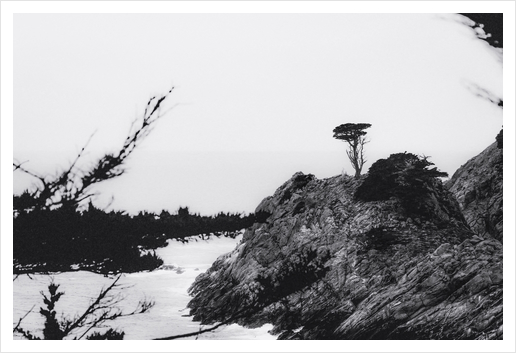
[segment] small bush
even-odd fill
[[[114,330],[111,328],[102,334],[98,332],[95,332],[87,337],[86,339],[89,340],[123,340],[124,338],[125,332],[121,331]]]
[[[386,200],[392,197],[397,198],[407,213],[412,214],[424,215],[425,211],[425,200],[434,188],[435,184],[439,182],[437,178],[449,176],[448,174],[440,171],[435,167],[428,168],[434,164],[428,160],[428,157],[421,157],[414,154],[405,152],[390,155],[387,159],[381,159],[376,162],[370,167],[368,175],[357,189],[354,195],[356,199],[364,201],[375,201]]]
[[[62,315],[58,319],[55,307],[60,298],[66,293],[58,291],[59,285],[52,282],[48,285],[49,296],[41,292],[45,306],[40,308],[40,313],[45,319],[43,331],[43,336],[39,337],[26,330],[21,327],[22,322],[26,315],[18,321],[18,323],[13,329],[13,333],[18,333],[24,338],[30,340],[62,340],[66,338],[94,340],[123,340],[125,333],[111,328],[103,333],[95,331],[86,337],[87,333],[96,328],[103,329],[107,328],[106,323],[121,317],[131,316],[147,312],[154,306],[154,301],[140,300],[135,310],[131,312],[125,312],[117,306],[122,300],[120,293],[115,294],[111,291],[121,286],[117,284],[121,277],[120,274],[111,285],[104,289],[102,289],[96,299],[92,299],[87,309],[81,315],[77,315],[72,318]]]

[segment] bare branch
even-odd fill
[[[105,289],[102,290],[96,299],[86,310],[81,316],[67,327],[65,328],[64,332],[65,336],[69,334],[72,330],[82,326],[85,320],[94,312],[99,309],[95,309],[99,304],[106,296],[110,290],[114,288],[116,284],[121,278],[121,274],[117,276],[114,282]]]
[[[246,313],[246,309],[241,309],[243,310],[238,311],[234,316],[227,320],[215,325],[210,328],[189,333],[171,336],[161,338],[153,339],[156,340],[172,340],[200,335],[201,334],[213,331],[219,328],[243,317],[245,316],[241,314]]]
[[[472,82],[464,82],[463,84],[465,85],[467,89],[471,91],[472,93],[478,97],[482,98],[494,104],[503,109],[503,99],[499,97],[498,97],[490,91]]]
[[[21,162],[18,162],[15,158],[15,162],[13,162],[13,166],[16,167],[12,170],[15,171],[18,169],[24,164],[28,162],[28,160],[20,163]]]
[[[104,155],[87,171],[80,170],[77,165],[87,148],[95,132],[89,138],[67,169],[57,175],[50,180],[26,169],[17,161],[13,163],[13,170],[23,172],[38,179],[42,185],[37,187],[30,194],[33,200],[31,209],[49,209],[59,207],[68,207],[77,208],[81,203],[95,195],[89,191],[92,186],[99,183],[119,176],[124,173],[123,167],[127,159],[143,139],[149,135],[157,121],[163,116],[160,112],[164,102],[172,92],[173,86],[165,95],[152,97],[147,103],[143,116],[139,119],[134,120],[131,124],[129,132],[118,152]]]
[[[15,332],[19,330],[20,325],[25,318],[32,312],[35,306],[34,304],[31,309],[22,317],[19,319],[17,325],[13,328],[13,332]]]

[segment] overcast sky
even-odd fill
[[[146,210],[158,212],[163,208],[174,212],[180,206],[189,206],[192,211],[208,214],[220,211],[253,212],[258,203],[298,171],[325,178],[353,171],[345,152],[346,144],[332,138],[332,128],[347,122],[367,122],[373,124],[368,133],[365,170],[378,159],[403,151],[429,156],[439,169],[450,174],[493,142],[502,125],[502,110],[474,94],[468,87],[477,85],[502,98],[502,61],[494,50],[476,38],[472,30],[460,23],[458,15],[420,14],[14,14],[14,157],[27,168],[45,174],[66,166],[96,130],[83,165],[87,167],[94,158],[120,147],[132,121],[141,114],[148,98],[176,86],[167,105],[172,108],[128,161],[126,174],[97,188],[102,193],[94,202],[103,208],[114,197],[110,207],[135,212]],[[30,178],[14,173],[14,192],[18,193],[32,184]]]

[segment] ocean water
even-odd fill
[[[204,241],[195,236],[186,244],[171,240],[167,246],[156,251],[168,268],[130,274],[124,274],[119,282],[120,288],[112,293],[122,300],[118,306],[126,312],[134,310],[139,300],[146,299],[155,301],[155,305],[149,312],[137,315],[119,318],[109,323],[110,327],[117,328],[124,331],[126,340],[146,340],[199,331],[210,326],[201,326],[188,316],[189,310],[186,306],[190,299],[187,290],[199,274],[207,270],[217,257],[232,250],[241,239],[241,235],[235,239],[225,238],[212,238]],[[55,305],[58,317],[64,314],[70,317],[81,314],[102,289],[112,283],[113,279],[104,276],[83,271],[47,275],[21,276],[13,282],[13,325],[30,310],[20,326],[41,337],[44,319],[39,313],[39,309],[43,304],[41,291],[48,293],[47,286],[52,280],[60,285],[59,290],[65,293]],[[267,333],[273,325],[265,325],[260,328],[250,329],[235,324],[224,326],[215,331],[184,339],[213,340],[273,340],[277,337]]]

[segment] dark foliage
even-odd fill
[[[337,126],[333,131],[333,137],[344,141],[348,143],[349,149],[347,152],[348,157],[355,171],[355,177],[356,179],[360,178],[362,168],[366,161],[363,154],[363,150],[364,146],[367,142],[365,136],[368,133],[364,130],[371,127],[372,125],[368,123],[348,123]]]
[[[13,249],[15,274],[36,272],[63,271],[74,269],[88,270],[101,273],[131,272],[156,269],[164,262],[152,250],[166,245],[167,239],[180,239],[197,234],[235,237],[238,230],[249,227],[256,222],[265,222],[268,216],[263,213],[245,216],[238,214],[220,213],[211,217],[190,214],[187,207],[179,209],[176,216],[164,211],[159,215],[142,211],[134,217],[121,212],[106,212],[94,207],[90,198],[96,194],[91,190],[96,184],[121,176],[128,158],[142,141],[152,130],[158,120],[162,117],[161,109],[167,97],[172,93],[172,89],[164,95],[152,97],[147,103],[143,116],[133,122],[128,134],[116,153],[107,153],[88,168],[83,169],[77,165],[88,144],[83,147],[69,167],[53,176],[44,176],[27,169],[19,162],[13,163],[14,171],[26,173],[36,179],[36,184],[19,195],[13,195]]]
[[[95,332],[87,337],[86,339],[89,340],[123,340],[125,335],[125,333],[120,331],[114,330],[111,328],[104,333]]]
[[[485,42],[495,49],[502,62],[503,38],[503,13],[459,13],[469,20],[461,22],[473,29],[477,38]],[[497,96],[484,88],[472,83],[468,88],[476,95],[491,102],[492,103],[503,109],[503,99]]]
[[[45,319],[45,323],[43,333],[44,339],[51,340],[59,340],[63,339],[64,335],[64,331],[60,327],[59,323],[56,318],[56,313],[54,309],[56,303],[59,299],[65,292],[57,292],[59,285],[56,285],[52,282],[48,287],[50,298],[47,298],[43,293],[44,301],[48,309],[40,308],[40,313]]]
[[[472,20],[474,23],[470,25],[473,29],[477,29],[482,28],[487,35],[487,37],[479,35],[477,37],[485,41],[490,45],[496,48],[503,48],[503,13],[459,13],[462,15]]]
[[[241,229],[252,226],[256,222],[265,222],[269,214],[262,212],[245,216],[222,212],[214,216],[203,216],[188,213],[188,208],[181,208],[176,215],[163,210],[159,215],[142,211],[137,215],[131,216],[123,212],[106,212],[97,208],[91,202],[87,209],[82,211],[65,208],[36,210],[18,213],[13,220],[13,241],[14,273],[22,273],[68,271],[73,268],[103,273],[135,272],[145,270],[152,270],[162,265],[163,261],[154,253],[154,249],[165,246],[168,238],[186,241],[185,238],[194,235],[235,237]]]
[[[367,123],[345,123],[347,124],[342,124],[333,129],[334,134],[333,136],[334,138],[343,140],[347,142],[350,141],[354,141],[367,134],[364,130],[372,126],[371,124]]]
[[[130,272],[158,267],[162,262],[155,254],[142,254],[138,245],[149,245],[145,234],[127,230],[128,223],[122,214],[113,212],[108,214],[91,206],[91,197],[96,194],[91,190],[96,184],[115,178],[123,174],[127,160],[141,142],[152,130],[156,122],[162,117],[161,110],[163,103],[172,92],[173,88],[165,94],[153,97],[148,101],[142,117],[133,121],[128,134],[116,153],[107,153],[96,161],[91,167],[83,169],[77,165],[86,150],[89,140],[69,166],[55,175],[42,175],[24,168],[20,162],[13,163],[14,171],[22,172],[35,178],[36,184],[19,195],[13,195],[13,237],[14,273],[24,273],[38,271],[57,271],[68,270],[73,265],[104,273],[124,271]],[[87,200],[90,200],[90,207],[85,212],[81,211]],[[154,248],[163,244],[152,239]]]
[[[102,340],[122,340],[125,334],[124,332],[115,330],[111,328],[103,333],[98,331],[86,336],[92,329],[99,328],[106,328],[105,323],[116,319],[120,317],[125,317],[147,312],[154,306],[154,302],[146,301],[140,301],[134,311],[130,312],[124,312],[116,306],[123,298],[119,295],[113,294],[112,291],[118,287],[119,275],[110,286],[100,291],[98,297],[92,301],[86,310],[80,315],[75,316],[73,319],[66,317],[56,318],[56,314],[55,307],[64,292],[58,292],[59,285],[55,284],[51,282],[48,287],[49,294],[48,298],[42,291],[41,293],[45,307],[40,308],[40,313],[45,319],[43,332],[43,336],[39,337],[22,328],[21,324],[24,318],[20,319],[17,325],[13,328],[13,332],[20,334],[24,338],[30,340],[62,340],[73,335],[73,339]]]
[[[95,185],[122,175],[125,171],[124,167],[129,157],[155,126],[156,122],[162,117],[161,110],[163,103],[175,88],[171,88],[166,94],[153,97],[148,101],[142,117],[133,121],[129,132],[119,150],[114,153],[107,153],[96,161],[90,168],[82,169],[77,165],[83,155],[93,135],[89,139],[86,144],[77,155],[74,161],[67,168],[53,176],[44,176],[23,167],[23,163],[13,162],[14,171],[20,171],[29,175],[36,179],[37,183],[29,190],[25,190],[15,204],[14,212],[37,210],[46,210],[60,208],[77,209],[87,200],[96,194],[91,190]]]
[[[355,192],[355,198],[364,201],[373,201],[386,200],[392,197],[397,198],[408,214],[421,215],[425,216],[425,199],[431,192],[435,184],[441,182],[436,178],[441,177],[445,177],[449,174],[439,171],[436,167],[428,168],[434,164],[428,160],[428,157],[420,157],[411,153],[404,153],[391,154],[387,159],[381,159],[375,162],[370,168],[367,176]]]

